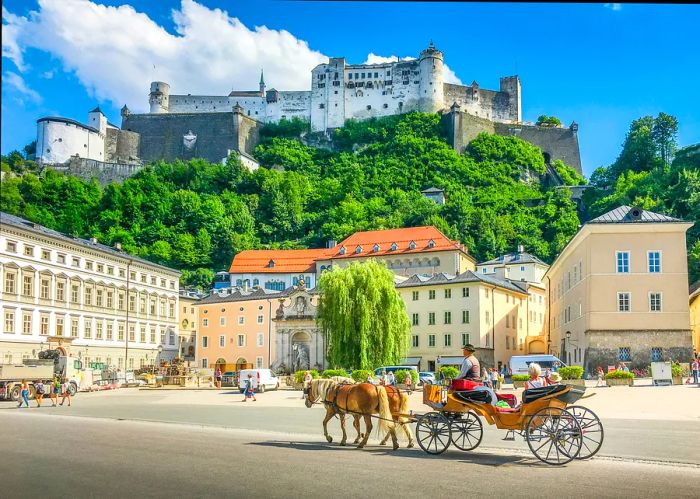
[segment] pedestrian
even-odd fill
[[[222,374],[221,370],[217,365],[215,372],[215,380],[216,388],[221,389],[222,378]]]
[[[309,387],[312,380],[313,380],[313,376],[308,369],[305,373],[303,380],[303,389],[302,398],[304,398],[308,392]]]
[[[366,382],[372,384],[374,384],[374,379],[372,373],[373,372],[369,372]]]
[[[623,363],[625,362],[621,363],[621,370],[625,372],[629,372],[629,369],[625,363]]]
[[[391,371],[387,374],[387,385],[391,386],[395,386],[396,382],[394,373],[395,372]]]
[[[385,386],[386,386],[388,379],[387,373],[386,370],[382,370],[382,373],[380,377],[380,385]]]
[[[596,387],[603,386],[607,386],[605,385],[604,376],[604,372],[602,367],[598,365],[597,372],[597,382]]]
[[[45,387],[42,379],[41,379],[34,383],[35,391],[35,398],[37,405],[37,407],[41,407],[41,406],[45,391]]]
[[[498,372],[495,368],[491,368],[490,371],[490,379],[492,386],[494,390],[500,389],[499,382],[499,377]]]
[[[245,382],[244,396],[243,402],[244,402],[248,401],[246,400],[252,397],[253,401],[257,401],[254,392],[254,388],[253,383],[252,374],[248,374],[248,378]]]
[[[700,362],[698,358],[694,357],[691,363],[691,374],[693,379],[693,383],[698,384],[699,380]]]
[[[21,380],[21,388],[19,404],[18,403],[18,408],[22,407],[23,401],[26,405],[26,407],[29,407],[28,399],[29,391],[29,387],[26,379]]]
[[[60,389],[60,383],[57,377],[55,375],[51,383],[51,394],[52,406],[55,407],[58,405],[58,396]]]
[[[60,389],[62,397],[62,399],[60,404],[62,407],[67,398],[69,408],[71,405],[71,397],[70,388],[66,377],[63,377],[60,385]]]
[[[405,381],[406,389],[410,392],[412,392],[412,380],[411,371],[406,371],[406,376]]]

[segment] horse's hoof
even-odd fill
[[[398,445],[394,445],[393,448],[394,452],[395,451],[399,449],[399,446]]]
[[[382,446],[386,445],[386,443],[387,442],[383,441],[381,442],[380,443],[381,447]]]
[[[326,438],[329,443],[331,443],[333,439],[332,438],[331,436],[327,436]]]
[[[407,448],[412,448],[414,447],[414,443],[412,442],[408,444]]]
[[[338,444],[341,446],[346,446],[346,442],[344,441],[342,441]]]

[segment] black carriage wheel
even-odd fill
[[[582,438],[582,447],[577,459],[584,460],[592,457],[598,452],[602,445],[604,438],[604,430],[601,421],[594,412],[587,408],[582,406],[570,406],[566,408],[577,420],[581,426]]]
[[[431,412],[419,417],[417,421],[415,434],[419,445],[424,451],[430,454],[442,454],[449,446],[451,438],[450,422],[444,415],[438,412]]]
[[[474,449],[479,446],[483,437],[483,424],[475,413],[467,412],[464,418],[456,419],[452,420],[450,425],[451,433],[451,442],[459,449],[465,451],[469,451]]]
[[[581,450],[582,445],[581,428],[577,419],[568,411],[548,406],[531,416],[525,429],[525,436],[530,450],[538,459],[547,464],[554,465],[565,465],[577,457]]]

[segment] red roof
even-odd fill
[[[246,250],[235,255],[229,270],[230,273],[296,273],[315,272],[315,260],[324,258],[330,250],[324,249],[301,249],[299,250]]]
[[[434,226],[417,227],[371,231],[358,232],[348,237],[334,248],[327,250],[327,258],[337,259],[342,258],[401,255],[440,251],[460,250],[466,253],[466,248],[457,241],[452,241],[448,238]],[[356,253],[358,246],[361,248],[361,253]],[[343,255],[342,248],[346,248]],[[391,248],[395,244],[395,249]]]

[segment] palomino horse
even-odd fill
[[[357,447],[361,448],[365,446],[373,427],[372,422],[372,414],[379,414],[378,426],[380,434],[388,433],[387,437],[391,436],[394,450],[398,448],[398,444],[395,431],[395,424],[400,424],[409,440],[409,447],[413,447],[413,438],[405,416],[408,405],[408,396],[392,387],[388,387],[393,393],[389,397],[387,387],[365,383],[350,385],[341,385],[332,380],[314,380],[310,383],[305,406],[310,407],[316,402],[323,402],[327,412],[323,422],[325,438],[331,443],[332,439],[327,431],[327,423],[336,414],[340,415],[343,438],[341,445],[345,445],[346,437],[344,414],[350,414],[354,416],[354,427],[360,435],[359,417],[364,417],[366,428],[364,437]]]

